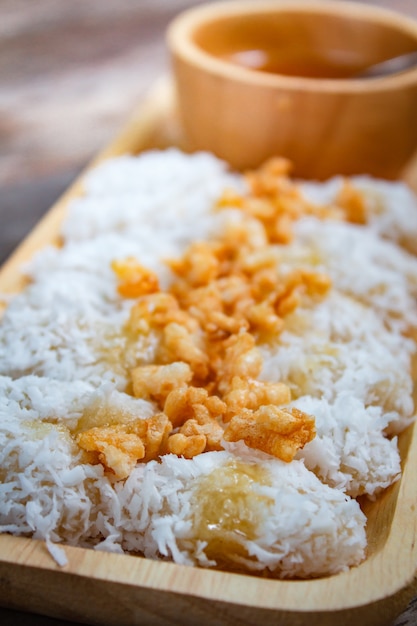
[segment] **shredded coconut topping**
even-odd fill
[[[412,363],[416,350],[417,261],[413,244],[417,239],[417,201],[405,185],[359,177],[316,183],[298,183],[290,178],[290,164],[279,158],[244,176],[229,173],[225,164],[208,154],[187,155],[173,149],[107,161],[90,173],[85,182],[85,195],[72,203],[62,229],[63,247],[42,250],[25,270],[32,283],[9,303],[0,325],[0,527],[1,531],[44,539],[53,558],[63,567],[67,559],[56,543],[169,559],[182,564],[257,572],[282,578],[332,574],[361,563],[366,550],[365,518],[355,497],[375,498],[401,475],[396,435],[414,420]]]

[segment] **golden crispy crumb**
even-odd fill
[[[321,219],[329,218],[340,219],[347,219],[359,212],[359,199],[347,194],[342,197],[337,205],[316,205],[308,201],[303,195],[299,186],[289,176],[292,164],[284,158],[273,158],[264,163],[258,170],[247,172],[245,176],[249,191],[245,196],[234,192],[226,191],[216,204],[220,208],[233,206],[262,224],[268,239],[269,243],[287,244],[293,239],[293,223],[305,215],[314,215]]]
[[[167,416],[163,413],[157,413],[156,415],[146,420],[147,426],[145,437],[145,456],[143,461],[153,460],[166,453],[167,442],[173,426]]]
[[[223,421],[229,421],[233,416],[238,414],[245,409],[256,410],[265,405],[270,405],[281,406],[287,404],[291,401],[291,393],[289,388],[286,384],[278,382],[279,383],[265,382],[236,376],[232,379],[229,390],[224,396],[223,399],[227,407],[227,412]]]
[[[133,393],[135,397],[154,400],[159,403],[163,402],[169,393],[174,389],[184,385],[191,381],[192,377],[192,371],[190,367],[187,363],[179,361],[164,365],[148,365],[140,366],[132,370],[131,374],[133,386]]]
[[[180,387],[170,392],[166,399],[164,406],[164,412],[168,417],[174,427],[180,426],[190,419],[196,419],[198,423],[202,424],[212,420],[216,420],[224,415],[227,409],[226,404],[218,397],[214,395],[210,395],[205,388],[192,387]]]
[[[198,323],[185,311],[181,309],[176,297],[172,294],[163,292],[159,292],[141,297],[131,309],[130,318],[128,323],[129,331],[133,333],[143,334],[147,334],[152,330],[158,330],[162,329],[169,323],[173,322],[181,324],[191,332],[198,330]]]
[[[315,437],[315,421],[313,417],[294,408],[290,410],[285,408],[279,408],[274,405],[262,406],[256,411],[245,409],[239,414],[234,416],[228,424],[224,433],[224,440],[233,442],[243,440],[248,447],[255,448],[272,455],[286,462],[290,462],[298,450]]]
[[[221,450],[222,448],[221,441],[223,437],[224,429],[215,419],[208,419],[204,421],[201,421],[197,419],[188,419],[181,428],[179,432],[187,437],[193,437],[197,435],[204,435],[205,439],[205,444],[204,451],[208,451]]]
[[[275,309],[281,318],[292,312],[300,303],[303,294],[305,293],[311,296],[325,296],[331,285],[331,281],[329,277],[321,273],[305,270],[295,270],[291,272],[282,280],[275,293]]]
[[[189,332],[187,328],[175,322],[170,322],[163,328],[163,338],[161,346],[162,352],[165,356],[162,358],[177,361],[187,362],[197,378],[203,379],[207,376],[208,370],[208,357],[203,348],[198,334]]]
[[[272,304],[267,301],[265,301],[258,304],[254,304],[247,312],[247,317],[251,328],[257,332],[263,337],[270,337],[275,338],[281,333],[284,327],[284,322],[281,316],[277,312]],[[278,312],[282,315],[282,310],[278,308]]]
[[[132,298],[136,298],[142,295],[159,291],[159,283],[158,278],[155,273],[144,267],[133,257],[129,257],[124,260],[114,260],[111,265],[119,281],[118,287],[118,291],[123,297]]]
[[[134,468],[137,462],[145,457],[145,446],[140,436],[132,432],[127,432],[125,428],[121,425],[106,427],[96,427],[78,435],[77,440],[78,445],[85,451],[97,453],[97,460],[118,479],[126,478]]]
[[[79,434],[76,439],[78,444],[84,451],[97,454],[97,460],[118,480],[123,479],[130,475],[139,460],[147,461],[158,458],[160,454],[165,453],[168,436],[172,429],[172,425],[164,414],[157,414],[149,419],[138,419],[126,424],[116,424],[89,429]]]
[[[223,393],[229,389],[232,379],[237,376],[242,378],[248,378],[255,379],[259,374],[262,367],[262,358],[260,352],[256,346],[254,336],[248,333],[241,333],[236,335],[232,335],[224,344],[225,349],[223,356],[218,362],[216,367],[217,379],[219,390]]]
[[[213,249],[209,242],[196,242],[191,244],[181,259],[173,260],[169,262],[171,269],[180,276],[184,278],[191,287],[196,287],[206,285],[216,278],[219,273],[220,267],[219,261],[215,254]]]
[[[167,447],[168,452],[190,459],[204,451],[206,446],[206,438],[204,434],[200,434],[189,436],[187,436],[181,433],[177,433],[169,437]]]
[[[353,223],[361,224],[365,224],[367,220],[367,209],[364,196],[360,190],[355,189],[351,183],[345,178],[343,185],[336,198],[335,204],[343,209],[345,213],[346,220]]]

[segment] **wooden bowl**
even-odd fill
[[[417,50],[417,22],[391,11],[349,2],[294,0],[263,0],[259,2],[222,2],[199,6],[186,11],[173,20],[167,32],[167,43],[172,56],[179,108],[188,147],[192,150],[209,150],[239,169],[255,167],[273,154],[287,157],[293,162],[295,176],[323,179],[335,174],[368,174],[385,178],[398,178],[417,148],[417,68],[385,77],[368,79],[354,77],[363,69],[390,57]]]

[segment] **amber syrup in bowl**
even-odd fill
[[[269,47],[271,48],[258,48],[237,50],[221,56],[222,60],[228,61],[234,64],[251,70],[289,76],[324,79],[350,79],[365,69],[358,59],[353,58],[344,51],[330,51],[325,55],[318,55],[310,52],[284,49]]]

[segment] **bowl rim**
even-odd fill
[[[336,3],[332,0],[318,0],[314,3],[309,0],[260,0],[255,3],[250,0],[222,0],[206,3],[192,7],[180,13],[170,22],[166,31],[166,41],[171,56],[212,75],[244,84],[265,88],[295,89],[299,91],[318,91],[349,94],[361,92],[377,92],[417,86],[417,67],[383,77],[363,78],[344,78],[336,79],[290,76],[257,71],[221,59],[207,52],[194,43],[191,36],[195,29],[219,19],[252,14],[294,12],[346,17],[350,17],[380,24],[395,29],[415,38],[417,52],[417,20],[391,9],[362,4],[348,0]]]

